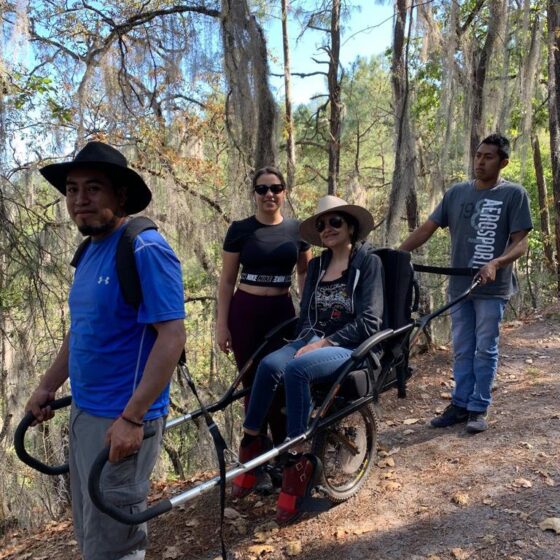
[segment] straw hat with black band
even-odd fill
[[[81,167],[88,167],[104,171],[116,187],[126,187],[126,194],[125,211],[128,215],[137,213],[145,209],[151,201],[152,195],[150,190],[140,175],[130,168],[126,158],[121,152],[105,143],[97,141],[91,141],[82,148],[71,162],[51,164],[40,169],[40,173],[59,191],[66,196],[66,179],[69,172],[74,169]]]
[[[323,215],[329,213],[336,213],[347,214],[351,216],[357,221],[358,225],[357,240],[364,240],[374,227],[374,219],[370,212],[361,206],[349,204],[342,199],[331,195],[327,195],[319,199],[315,214],[301,223],[300,228],[300,235],[302,239],[314,245],[322,246],[320,235],[315,226],[318,218]]]

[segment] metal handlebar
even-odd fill
[[[90,497],[93,503],[99,510],[122,523],[132,525],[138,525],[172,509],[172,502],[168,499],[161,500],[146,510],[134,514],[125,512],[115,506],[104,501],[100,484],[102,472],[105,465],[108,461],[110,448],[108,445],[99,454],[93,463],[90,472],[88,482],[88,489]],[[156,430],[152,425],[144,428],[144,435],[143,440],[155,436]]]
[[[170,510],[172,506],[170,500],[163,500],[146,510],[135,514],[128,514],[104,501],[100,485],[101,474],[105,465],[108,460],[110,448],[106,447],[98,455],[92,466],[88,482],[88,488],[92,501],[99,510],[124,523],[134,525],[142,523]],[[44,474],[51,475],[58,475],[67,473],[69,469],[68,463],[55,466],[47,465],[29,454],[25,447],[25,434],[36,418],[29,410],[18,425],[14,435],[14,445],[17,456],[25,464]],[[47,403],[44,407],[49,407],[54,411],[70,406],[73,398],[69,395]],[[154,436],[156,432],[154,426],[146,427],[143,440]]]
[[[28,429],[36,419],[32,412],[28,411],[18,425],[14,435],[14,445],[17,456],[23,462],[29,466],[47,475],[58,475],[67,473],[69,469],[68,463],[56,466],[50,466],[43,463],[29,454],[25,448],[25,435]],[[54,411],[69,406],[73,398],[69,395],[47,403],[44,405]]]

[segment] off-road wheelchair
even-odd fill
[[[315,404],[307,430],[296,437],[287,440],[246,463],[233,462],[227,470],[223,458],[225,445],[210,415],[227,407],[247,394],[250,389],[241,387],[241,381],[248,370],[267,353],[271,343],[279,337],[290,338],[295,320],[280,325],[266,336],[264,341],[222,397],[217,401],[191,413],[166,421],[166,432],[181,424],[204,417],[213,433],[220,460],[220,474],[179,494],[156,502],[144,511],[134,514],[125,513],[105,500],[100,484],[102,470],[108,459],[108,448],[102,451],[92,467],[89,483],[90,496],[99,509],[123,523],[138,524],[147,521],[220,485],[225,496],[225,483],[239,475],[276,459],[298,444],[308,442],[311,451],[322,463],[322,473],[315,491],[316,498],[306,505],[309,511],[321,511],[356,494],[364,484],[375,462],[377,446],[378,422],[374,406],[380,394],[395,388],[399,397],[405,397],[407,381],[412,373],[409,363],[409,350],[413,342],[430,321],[467,297],[478,282],[474,279],[471,287],[460,296],[437,310],[416,320],[412,320],[412,314],[417,308],[419,291],[409,253],[381,248],[377,252],[384,266],[385,306],[384,329],[372,336],[355,349],[350,358],[339,370],[335,383],[329,386],[319,385],[312,388]],[[67,472],[68,465],[48,466],[30,455],[25,449],[24,436],[34,419],[29,413],[19,424],[14,439],[16,452],[22,461],[41,472],[52,475]],[[50,407],[54,410],[70,405],[70,396],[52,402]],[[192,388],[196,391],[184,364],[180,364]],[[154,435],[146,430],[145,438]]]

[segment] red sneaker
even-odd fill
[[[267,436],[259,435],[250,440],[248,443],[244,444],[245,436],[241,442],[239,450],[239,463],[245,463],[271,449],[272,444]],[[257,480],[257,469],[253,469],[235,477],[232,483],[232,497],[237,498],[242,498],[248,495],[253,489]]]
[[[304,513],[300,509],[300,505],[304,498],[308,497],[313,487],[317,464],[316,458],[312,455],[307,454],[297,456],[289,463],[284,468],[282,482],[282,488],[277,503],[276,522],[284,524],[289,523],[298,519]]]

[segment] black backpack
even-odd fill
[[[140,281],[134,257],[134,240],[141,232],[151,229],[158,229],[156,224],[149,218],[143,216],[139,216],[129,220],[126,225],[123,233],[117,245],[116,262],[117,274],[119,282],[125,302],[137,309],[142,301],[142,293]],[[73,267],[77,267],[79,261],[85,250],[91,241],[91,237],[87,237],[78,247],[70,263]]]
[[[412,313],[417,310],[419,294],[418,286],[411,261],[411,256],[409,252],[387,248],[381,248],[374,251],[381,259],[384,270],[384,309],[385,313],[384,320],[384,328],[398,329],[412,323]],[[395,364],[387,380],[384,390],[396,383],[399,398],[406,398],[406,382],[413,372],[408,364],[409,358],[409,333],[407,330],[403,335],[396,337],[388,350],[392,356],[392,360]]]
[[[374,251],[380,258],[384,268],[385,316],[385,327],[397,329],[410,323],[412,319],[412,312],[417,311],[419,294],[418,287],[411,261],[411,256],[409,252],[387,248],[381,248]]]

